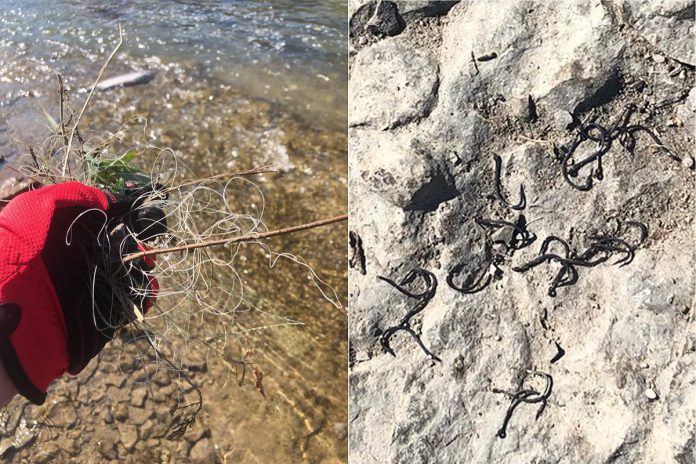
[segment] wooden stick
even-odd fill
[[[18,169],[10,165],[8,165],[5,167],[13,171],[26,178],[33,180],[34,182],[39,184],[43,186],[43,182],[40,181],[34,177],[28,174],[22,172]]]
[[[253,233],[230,238],[202,242],[172,247],[156,249],[130,254],[123,258],[124,263],[138,259],[145,256],[162,254],[205,247],[258,240],[305,230],[343,221],[348,220],[348,215],[346,214],[300,225],[261,233]]]

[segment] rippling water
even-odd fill
[[[313,121],[321,120],[335,129],[345,128],[347,89],[345,2],[339,1],[163,1],[137,1],[87,2],[0,0],[0,45],[2,49],[3,84],[39,81],[52,78],[51,72],[56,70],[73,77],[76,86],[87,86],[115,42],[118,22],[125,28],[126,40],[121,58],[111,69],[155,68],[175,64],[185,66],[196,79],[216,79],[256,96],[284,102],[294,111]],[[36,64],[35,72],[13,66],[17,61]],[[15,96],[25,88],[9,87]]]
[[[345,212],[347,208],[347,141],[346,10],[345,1],[139,1],[85,2],[0,0],[0,151],[11,164],[26,147],[16,139],[39,145],[47,135],[41,108],[56,116],[58,102],[56,73],[60,73],[66,82],[72,107],[79,109],[88,89],[117,40],[117,23],[123,25],[125,43],[104,77],[142,69],[156,70],[155,80],[145,85],[95,93],[82,125],[86,137],[116,130],[123,122],[137,115],[147,117],[146,142],[174,149],[199,176],[276,162],[283,170],[258,179],[267,201],[265,221],[269,228],[287,226]],[[304,273],[286,263],[270,271],[264,254],[249,249],[241,260],[249,301],[265,311],[302,321],[304,325],[264,330],[249,336],[243,343],[252,343],[264,368],[268,400],[251,390],[232,388],[221,396],[210,396],[212,440],[224,450],[235,450],[227,462],[338,462],[346,460],[345,424],[347,420],[346,368],[347,362],[346,313],[328,304],[306,280]],[[273,248],[301,255],[346,300],[346,227],[341,225],[273,241]]]

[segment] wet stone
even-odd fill
[[[193,372],[206,372],[208,367],[207,365],[207,361],[205,360],[195,360],[187,363],[187,367],[188,371]]]
[[[113,409],[113,415],[116,420],[121,422],[127,420],[129,416],[129,411],[128,406],[122,403],[117,404]]]
[[[136,367],[136,364],[134,360],[128,359],[123,359],[119,364],[119,369],[120,371],[125,373],[134,371]]]
[[[152,429],[150,432],[150,437],[158,438],[159,437],[163,437],[168,434],[169,428],[169,422],[162,421],[155,419],[147,422],[142,427],[147,431],[151,425]]]
[[[128,450],[132,450],[137,442],[139,437],[137,428],[133,425],[129,424],[117,424],[120,440],[124,447]]]
[[[140,427],[139,432],[140,436],[143,440],[147,439],[151,437],[154,430],[155,429],[153,421],[149,420],[148,420]]]
[[[399,34],[405,28],[405,24],[398,11],[397,7],[393,2],[387,1],[380,1],[377,5],[374,14],[367,24],[367,30],[374,35],[379,36],[393,36]]]
[[[117,456],[115,449],[115,441],[113,435],[104,435],[97,443],[98,449],[100,454],[106,459],[115,460]]]
[[[114,422],[114,418],[110,408],[103,408],[100,415],[101,418],[105,424],[111,424]]]
[[[168,449],[163,449],[161,453],[160,458],[162,464],[167,464],[171,462],[171,453]]]
[[[170,375],[168,373],[165,369],[160,369],[151,377],[152,381],[156,384],[161,387],[170,385],[171,383]]]
[[[214,447],[209,439],[205,438],[196,443],[191,449],[189,456],[192,462],[196,464],[214,464],[216,460]]]
[[[345,440],[348,436],[348,432],[347,425],[339,422],[334,424],[334,431],[337,439],[341,440]]]
[[[42,444],[40,450],[36,456],[34,463],[38,464],[45,463],[53,463],[57,461],[60,450],[58,446],[54,443],[50,443],[46,444]]]
[[[144,387],[134,389],[131,393],[131,398],[130,402],[132,406],[142,407],[144,403],[147,396],[147,389]]]
[[[76,408],[72,403],[65,401],[59,403],[55,403],[51,408],[48,417],[53,425],[64,428],[70,428],[74,427],[78,420],[78,416]]]
[[[128,410],[128,422],[135,425],[141,425],[145,423],[153,414],[152,410],[148,408],[144,409],[143,408],[130,407]]]
[[[182,455],[187,456],[189,453],[192,447],[192,443],[186,440],[182,440],[182,441],[177,442],[176,451]]]
[[[459,3],[459,0],[397,0],[396,3],[402,15],[406,18],[420,18],[432,16],[440,16],[446,14],[455,4]]]
[[[209,438],[211,435],[211,431],[209,427],[205,423],[203,419],[198,419],[195,425],[188,430],[186,436],[190,442],[195,443],[204,438]]]
[[[29,444],[36,436],[35,429],[28,426],[26,420],[22,419],[20,422],[19,427],[16,429],[13,442],[15,447],[19,449]]]
[[[127,388],[110,386],[107,390],[107,396],[113,404],[114,403],[130,401],[130,393]]]
[[[0,457],[5,455],[5,454],[9,449],[14,447],[13,439],[11,438],[5,438],[0,441]]]
[[[156,401],[162,401],[167,402],[174,396],[177,389],[177,385],[171,383],[164,387],[159,389],[156,393]]]

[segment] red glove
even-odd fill
[[[130,269],[128,286],[140,281],[145,291],[131,297],[130,307],[113,287],[112,268],[119,259],[104,253],[102,245],[112,225],[124,220],[116,211],[123,212],[123,203],[97,189],[75,182],[69,182],[45,187],[18,195],[0,213],[0,357],[10,378],[21,394],[37,405],[44,402],[49,384],[65,372],[78,374],[113,336],[115,330],[133,319],[132,303],[137,303],[144,312],[153,304],[158,287],[156,280],[148,273],[155,263],[140,260]],[[123,254],[137,251],[139,245],[130,237],[125,243],[110,243],[112,249],[123,250]]]

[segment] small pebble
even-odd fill
[[[658,397],[657,393],[652,389],[651,388],[647,388],[644,393],[647,398],[652,401],[656,400]]]
[[[567,111],[560,110],[553,114],[553,123],[554,127],[558,130],[564,130],[573,122],[573,118],[571,114]]]
[[[340,423],[335,423],[334,425],[334,429],[335,435],[339,440],[343,440],[347,437],[348,433],[346,432],[348,432],[346,424]]]
[[[639,364],[640,368],[645,369],[647,369],[649,367],[647,363],[646,362],[642,362]]]
[[[665,57],[659,54],[654,54],[653,53],[652,58],[656,63],[663,63],[666,61]]]
[[[694,166],[694,159],[690,156],[685,156],[682,160],[682,164],[684,167],[688,169],[692,169]]]

